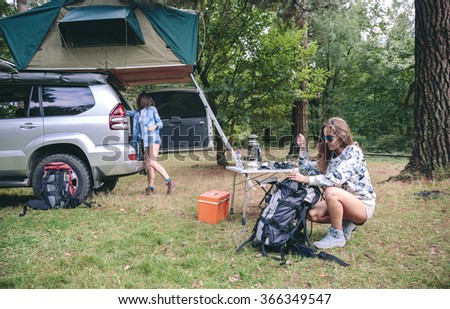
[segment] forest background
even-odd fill
[[[327,118],[338,116],[347,120],[351,127],[356,141],[368,152],[382,152],[410,154],[413,142],[414,20],[414,4],[412,0],[402,1],[386,1],[372,0],[360,1],[328,0],[324,1],[308,0],[308,5],[304,7],[306,1],[297,1],[300,7],[291,7],[281,1],[158,1],[178,8],[193,9],[200,13],[199,49],[196,71],[209,102],[232,146],[244,146],[249,133],[257,134],[265,147],[283,147],[292,142],[292,136],[295,132],[295,109],[299,100],[308,100],[308,123],[307,134],[314,142],[322,124]],[[12,0],[0,3],[0,16],[4,17],[16,13],[16,6],[25,3],[32,7],[48,1],[42,0]],[[11,60],[6,43],[0,38],[0,57]],[[125,95],[132,103],[141,87],[127,89]],[[293,13],[302,10],[300,18]],[[169,84],[146,87],[175,86]]]

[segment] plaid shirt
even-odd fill
[[[159,130],[163,127],[163,123],[159,115],[157,110],[154,106],[150,106],[141,110],[126,111],[128,117],[133,117],[133,123],[132,144],[136,149],[138,142],[142,139],[144,142],[144,147],[148,147],[149,137],[153,137],[154,140],[159,140]],[[148,131],[148,128],[156,123],[157,127],[153,132]]]

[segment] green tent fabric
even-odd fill
[[[118,42],[122,40],[129,44],[134,40],[138,44],[144,44],[145,42],[142,32],[134,11],[131,6],[126,7],[114,6],[100,6],[96,5],[76,8],[71,8],[67,14],[61,20],[58,25],[64,38],[66,32],[71,32],[72,36],[76,35],[78,40],[84,42],[85,45],[102,44],[109,44],[108,40],[114,42]],[[122,26],[124,21],[128,27],[131,31]],[[105,31],[101,34],[99,30],[102,26]],[[98,31],[93,31],[93,28]]]
[[[0,29],[8,45],[17,69],[22,70],[26,68],[38,49],[47,33],[50,26],[52,25],[63,6],[74,2],[77,0],[53,0],[53,1],[28,11],[6,18],[0,19]]]
[[[198,15],[187,13],[183,11],[155,4],[151,6],[144,4],[139,6],[142,11],[152,23],[159,34],[183,63],[190,64],[195,64],[197,57],[197,48],[198,32],[192,32],[192,29],[198,29]],[[195,45],[191,43],[195,41]],[[192,34],[195,37],[192,39]]]
[[[190,72],[197,59],[198,21],[198,14],[155,4],[151,6],[145,5],[136,6],[137,2],[116,0],[54,0],[48,3],[20,14],[0,19],[0,29],[11,51],[17,70],[33,69],[96,70],[121,70],[133,75],[134,70],[141,70],[141,77],[145,73],[142,68],[154,69],[163,68],[165,75],[160,71],[152,71],[153,74],[172,76],[171,72],[175,69],[175,75],[180,73],[185,75]],[[103,45],[88,47],[71,46],[66,44],[63,31],[58,28],[58,22],[63,21],[62,27],[64,31],[64,23],[70,24],[70,14],[74,14],[77,20],[90,23],[92,32],[98,31],[93,22],[126,13],[126,19],[139,41],[143,45],[125,46]],[[99,4],[106,6],[111,5],[117,8],[100,8]]]

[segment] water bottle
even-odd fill
[[[300,137],[301,135],[302,143],[298,145],[299,149],[299,152],[298,157],[299,161],[302,161],[308,157],[307,141],[304,139],[303,135],[299,134]]]
[[[238,149],[236,157],[236,167],[240,169],[244,168],[243,167],[242,157],[240,149]]]

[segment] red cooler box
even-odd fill
[[[212,224],[216,224],[217,223],[228,216],[228,208],[230,196],[230,193],[216,190],[212,190],[202,194],[198,198],[198,220]]]

